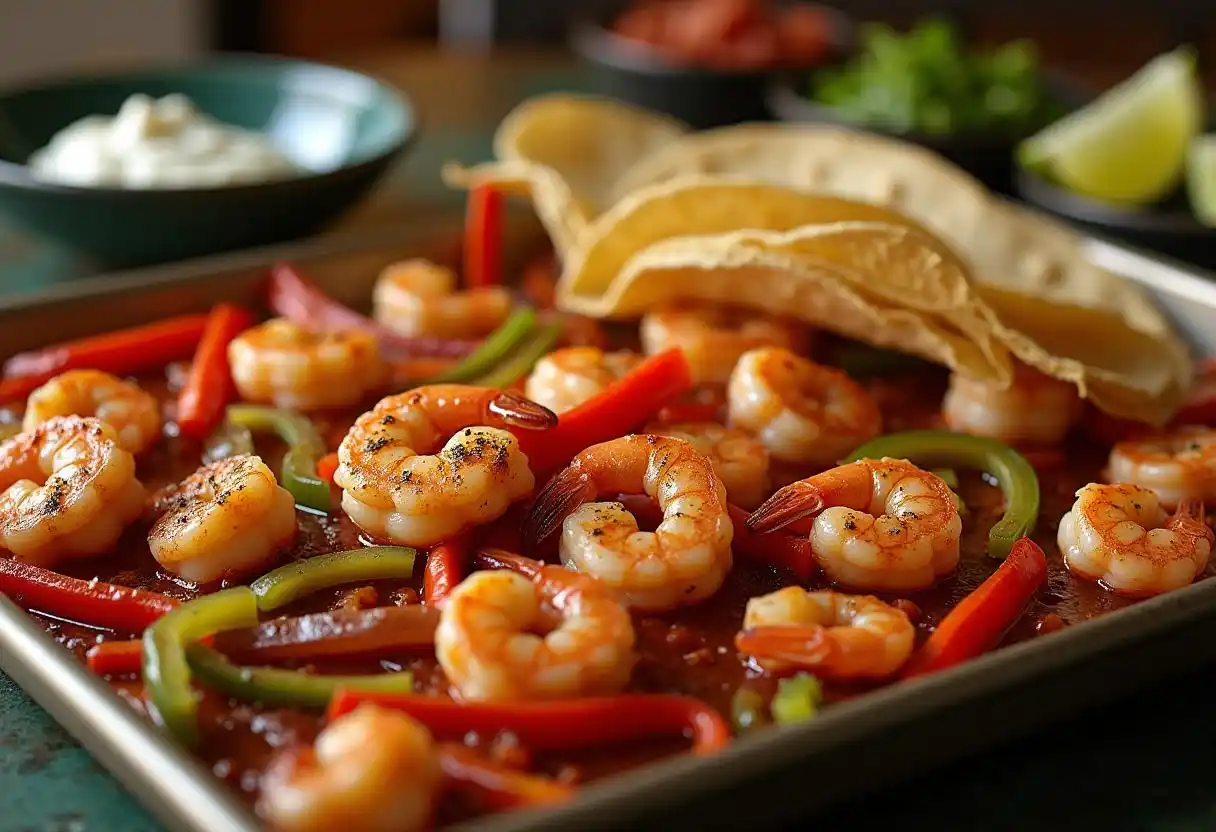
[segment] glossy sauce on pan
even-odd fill
[[[725,585],[711,600],[694,607],[663,615],[635,615],[640,657],[630,689],[636,692],[678,692],[701,698],[727,715],[734,692],[746,684],[768,692],[774,682],[751,677],[732,645],[748,599],[794,582],[793,576],[737,560]],[[1050,582],[1006,640],[1015,641],[1034,637],[1038,628],[1079,622],[1131,603],[1091,583],[1070,578],[1055,545],[1058,519],[1070,508],[1077,488],[1100,478],[1107,451],[1079,434],[1067,443],[1065,464],[1039,468],[1043,504],[1035,536],[1049,556]],[[320,715],[295,710],[262,708],[207,693],[201,713],[203,741],[199,752],[215,773],[252,801],[257,795],[261,773],[274,754],[297,743],[310,743],[322,725]],[[996,569],[997,563],[986,555],[988,529],[1002,516],[1002,493],[979,474],[959,471],[965,508],[961,563],[956,573],[928,591],[908,595],[922,638],[959,601]],[[193,598],[200,590],[159,571],[145,544],[146,523],[137,523],[124,537],[115,555],[63,563],[60,570],[74,576],[151,589],[181,599]],[[583,781],[683,749],[679,742],[604,749],[559,759],[531,758],[507,737],[469,737],[470,744],[488,744],[493,754],[520,761],[521,754],[533,768],[570,781]],[[865,382],[884,408],[885,432],[936,426],[946,374],[927,367],[914,373]],[[327,610],[352,603],[359,596],[375,605],[420,603],[421,561],[410,582],[379,582],[368,589],[354,586],[313,594],[285,611],[286,616]],[[291,551],[281,554],[281,562],[358,546],[361,534],[343,513],[321,517],[297,511],[300,533]],[[311,665],[307,668],[318,673],[411,670],[417,691],[445,695],[447,683],[431,655],[389,655]],[[139,475],[151,491],[188,475],[200,464],[200,446],[169,436],[139,462]],[[133,633],[109,633],[41,617],[55,638],[82,659],[90,646],[107,638],[132,639]],[[180,369],[170,367],[165,379],[143,379],[142,385],[166,397],[166,418],[172,420],[172,392]],[[356,413],[344,413],[315,419],[334,446]],[[124,676],[110,680],[132,706],[143,711],[140,680]],[[282,447],[258,436],[258,451],[275,470]],[[864,692],[862,687],[827,686],[827,700],[836,701]],[[445,802],[440,821],[466,816],[471,808]],[[522,553],[553,560],[557,549],[551,539],[548,551]],[[810,586],[824,588],[821,575]],[[511,516],[522,516],[518,506]]]

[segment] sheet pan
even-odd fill
[[[706,828],[738,827],[743,805],[751,828],[783,822],[970,753],[1129,692],[1165,676],[1189,671],[1209,661],[1195,646],[1216,640],[1216,580],[1209,580],[1039,639],[1006,648],[945,673],[897,685],[834,707],[812,722],[741,739],[724,753],[709,759],[682,757],[587,787],[577,801],[553,811],[493,816],[459,827],[482,832],[564,832],[568,830]],[[331,294],[356,306],[365,306],[378,268],[405,255],[451,260],[459,243],[452,219],[442,219],[360,238],[283,247],[100,278],[0,304],[0,356],[45,343],[201,309],[222,298],[258,304],[268,263],[284,258],[301,265]],[[261,827],[227,787],[143,720],[10,601],[0,596],[0,668],[4,669],[172,829],[184,832],[253,832]],[[1144,285],[1191,342],[1196,355],[1216,355],[1216,277],[1096,239],[1087,244],[1093,260]],[[536,225],[513,221],[507,258],[517,263],[541,242]]]

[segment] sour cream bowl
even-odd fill
[[[4,220],[87,256],[103,269],[139,266],[290,240],[316,232],[360,200],[408,146],[417,129],[413,109],[402,94],[375,78],[335,67],[274,57],[243,56],[46,83],[0,94],[0,214]]]

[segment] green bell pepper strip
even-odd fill
[[[275,569],[252,582],[250,587],[257,600],[257,607],[263,612],[272,612],[306,595],[318,590],[355,582],[412,577],[417,552],[412,548],[389,546],[371,546],[302,559]]]
[[[142,670],[145,687],[156,716],[166,729],[184,745],[192,749],[198,743],[199,733],[197,721],[198,699],[191,685],[192,676],[186,653],[188,643],[218,631],[255,626],[258,622],[257,598],[248,587],[233,587],[186,603],[169,612],[149,626],[142,637]]]
[[[489,372],[500,363],[532,333],[536,319],[536,312],[528,306],[518,310],[484,340],[479,347],[455,367],[448,371],[419,382],[418,384],[460,383],[469,381]]]
[[[751,688],[739,687],[731,698],[731,725],[737,734],[766,725],[769,721],[765,708],[764,698],[760,692]]]
[[[506,388],[527,374],[542,357],[552,350],[563,332],[563,325],[559,322],[553,322],[537,329],[518,349],[492,370],[476,379],[473,383],[483,387],[498,388]]]
[[[325,709],[337,689],[384,693],[410,693],[413,689],[412,673],[406,672],[351,676],[306,674],[302,671],[260,667],[242,667],[229,662],[223,655],[201,643],[196,642],[185,648],[188,665],[200,682],[227,696],[272,707],[297,707]]]
[[[795,676],[781,679],[778,683],[778,688],[770,704],[770,711],[775,722],[783,725],[805,721],[814,717],[822,700],[822,687],[816,676],[806,673],[800,673]]]
[[[988,552],[991,557],[1003,560],[1009,553],[1014,541],[1031,533],[1038,518],[1040,507],[1040,489],[1035,469],[1023,456],[1011,447],[992,439],[939,430],[919,430],[886,435],[875,439],[856,449],[844,462],[887,457],[906,459],[923,466],[947,465],[955,468],[963,467],[984,471],[996,479],[1005,495],[1006,509],[1003,517],[989,532]]]
[[[293,496],[299,506],[328,513],[331,506],[329,485],[317,475],[317,460],[326,453],[324,441],[310,420],[299,414],[283,409],[250,405],[233,405],[227,409],[227,419],[238,427],[243,427],[255,432],[273,432],[288,445],[282,464],[281,483]]]

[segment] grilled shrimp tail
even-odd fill
[[[589,476],[575,467],[566,469],[554,477],[538,495],[524,525],[523,536],[526,545],[535,545],[541,543],[557,530],[568,516],[585,503],[593,501],[598,497],[597,487]]]
[[[558,417],[553,411],[525,397],[510,391],[501,391],[491,400],[488,406],[489,413],[496,417],[508,426],[531,430],[549,430],[557,425]]]
[[[836,651],[836,646],[827,636],[826,627],[816,625],[804,626],[787,625],[783,626],[758,626],[742,630],[736,636],[736,648],[740,653],[765,660],[777,661],[804,668],[815,668],[828,662]]]
[[[778,530],[803,519],[817,515],[827,506],[819,489],[804,482],[795,482],[777,491],[748,517],[746,525],[749,530],[762,533]]]
[[[1180,500],[1174,513],[1166,525],[1171,527],[1184,524],[1193,524],[1194,528],[1201,530],[1200,534],[1212,543],[1216,536],[1206,522],[1206,511],[1203,499],[1195,497]]]

